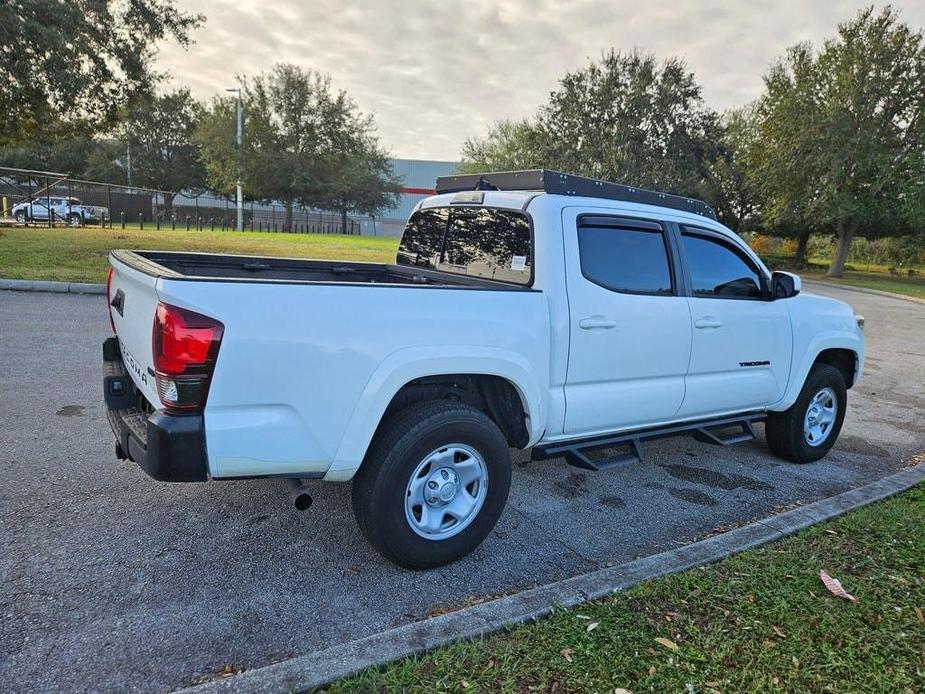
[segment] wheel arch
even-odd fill
[[[863,369],[864,353],[864,343],[858,335],[837,331],[832,331],[819,335],[803,353],[802,359],[794,359],[788,386],[782,399],[768,409],[772,411],[783,411],[792,406],[796,400],[813,366],[819,363],[827,364],[839,370],[845,378],[846,387],[850,388],[859,381]]]
[[[845,348],[829,348],[820,352],[816,357],[813,363],[813,366],[820,363],[829,365],[840,371],[845,381],[846,388],[850,389],[857,380],[857,371],[859,364],[859,357],[858,353],[851,349]]]
[[[349,480],[360,466],[375,435],[385,418],[413,403],[433,399],[457,399],[485,412],[499,427],[512,446],[523,448],[533,444],[542,436],[545,419],[545,409],[540,386],[531,376],[531,370],[521,355],[493,348],[467,349],[465,355],[454,356],[445,352],[441,355],[401,354],[405,352],[417,352],[416,347],[393,354],[380,365],[367,384],[348,423],[333,461],[323,479],[331,481]]]

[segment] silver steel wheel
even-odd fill
[[[481,509],[487,496],[488,474],[487,464],[481,455],[470,446],[456,443],[447,445],[428,454],[416,467],[407,486],[405,502],[405,515],[410,526],[417,535],[430,540],[445,540],[459,533],[472,523]]]
[[[817,392],[810,402],[804,420],[804,437],[807,444],[814,447],[820,445],[828,439],[834,426],[838,409],[838,404],[836,394],[832,388],[826,387]]]

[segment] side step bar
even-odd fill
[[[560,442],[534,448],[531,456],[533,460],[543,460],[563,456],[569,464],[587,470],[598,471],[622,467],[641,462],[643,458],[642,445],[645,441],[685,434],[690,435],[701,442],[725,446],[755,439],[754,424],[765,420],[768,416],[762,412],[722,418],[683,423],[665,427],[645,429],[606,436]],[[594,451],[612,448],[623,450],[605,459],[593,460],[586,454]]]

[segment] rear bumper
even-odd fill
[[[199,414],[183,415],[171,415],[159,410],[149,414],[139,409],[139,398],[135,386],[124,367],[117,337],[110,337],[103,342],[104,396],[111,428],[124,455],[138,464],[148,475],[157,480],[177,482],[204,481],[208,479],[208,473],[203,416]]]

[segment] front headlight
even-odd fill
[[[865,322],[865,318],[861,315],[855,314],[855,317],[857,325],[859,329],[864,330]]]

